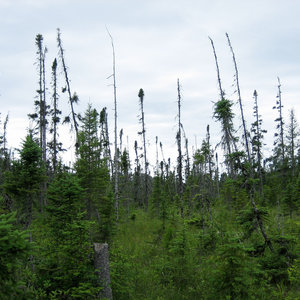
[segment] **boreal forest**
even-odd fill
[[[82,113],[77,110],[79,98],[70,79],[61,32],[57,30],[57,57],[51,62],[47,60],[45,42],[41,33],[35,36],[36,58],[36,96],[28,110],[28,118],[33,125],[22,140],[20,148],[12,153],[7,132],[9,118],[2,115],[0,145],[0,299],[180,299],[277,299],[300,299],[300,134],[295,110],[290,107],[289,118],[284,118],[282,110],[290,105],[282,96],[280,77],[274,97],[274,107],[277,117],[274,121],[275,134],[271,151],[266,155],[265,142],[264,116],[260,111],[259,93],[253,89],[253,119],[245,119],[239,81],[239,71],[230,37],[226,34],[233,65],[237,100],[229,99],[224,91],[213,39],[208,39],[215,64],[217,88],[211,114],[221,129],[217,144],[212,144],[209,124],[204,132],[201,144],[192,151],[182,121],[182,86],[178,79],[176,95],[177,116],[174,116],[176,157],[165,157],[164,147],[157,137],[154,142],[156,153],[150,153],[147,140],[147,112],[144,108],[145,92],[138,86],[136,96],[139,113],[139,137],[130,148],[124,141],[123,129],[118,128],[118,98],[116,92],[115,50],[112,36],[108,32],[112,48],[112,88],[113,122],[109,126],[108,109],[95,107],[91,102]],[[59,133],[62,126],[68,127],[76,142],[73,146],[75,161],[71,165],[63,159],[65,151],[64,136]],[[64,114],[61,109],[63,100],[70,113]],[[234,104],[238,107],[238,115],[233,110]],[[51,72],[51,82],[45,79]],[[242,134],[237,134],[238,125]]]

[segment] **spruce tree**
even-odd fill
[[[52,65],[52,86],[53,90],[52,97],[52,106],[50,111],[51,119],[51,125],[50,132],[52,135],[52,140],[48,143],[50,152],[52,155],[52,164],[53,172],[55,173],[58,165],[59,157],[59,153],[63,151],[63,147],[61,142],[59,142],[58,137],[59,137],[58,130],[58,126],[60,123],[61,110],[59,110],[58,105],[58,101],[59,97],[57,89],[57,62],[56,58],[55,58]]]
[[[142,125],[142,129],[138,134],[142,136],[143,146],[144,169],[144,204],[146,211],[148,208],[148,192],[149,188],[148,179],[148,163],[147,159],[146,140],[146,136],[145,138],[146,131],[145,127],[144,108],[144,93],[143,89],[140,89],[138,95],[140,103],[140,107],[141,113],[140,121]]]
[[[102,153],[101,143],[99,139],[99,113],[89,105],[82,119],[82,125],[78,136],[79,146],[76,153],[77,155],[77,160],[74,167],[76,171],[82,187],[85,191],[85,199],[88,219],[97,221],[98,227],[94,229],[94,234],[93,239],[98,242],[103,242],[109,240],[113,225],[113,221],[112,202],[110,194],[109,173],[105,160],[101,158],[101,151]]]
[[[263,181],[262,172],[263,174],[262,165],[262,154],[263,140],[264,136],[263,134],[267,132],[266,130],[262,129],[262,120],[258,110],[258,95],[256,89],[253,94],[254,100],[253,114],[255,120],[252,124],[251,131],[253,135],[251,140],[252,148],[252,158],[254,170],[256,170],[259,180],[260,184],[259,185],[260,194],[263,190]]]
[[[20,277],[23,275],[23,271],[26,267],[30,253],[31,246],[28,240],[28,232],[23,231],[16,228],[16,213],[9,213],[7,214],[0,214],[0,298],[4,300],[17,299],[31,299],[31,297],[27,290],[26,286],[24,287],[22,282],[24,278]]]
[[[4,191],[12,200],[13,204],[13,208],[17,210],[18,221],[27,229],[32,222],[35,207],[39,207],[40,211],[44,204],[41,200],[40,193],[41,183],[45,181],[45,168],[42,159],[42,150],[33,138],[32,134],[28,134],[20,151],[20,160],[13,161],[11,169],[5,174]]]
[[[39,245],[36,255],[36,266],[35,271],[37,276],[34,283],[38,290],[43,290],[45,299],[59,298],[60,299],[95,299],[99,290],[93,266],[93,250],[89,234],[92,223],[86,219],[84,208],[84,191],[80,186],[79,181],[74,174],[60,170],[50,184],[47,192],[48,204],[44,218],[36,233],[35,239]]]

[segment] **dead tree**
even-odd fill
[[[177,83],[178,105],[178,130],[176,138],[177,142],[178,150],[178,157],[177,161],[178,163],[177,167],[178,181],[178,193],[180,200],[180,211],[182,219],[184,217],[183,204],[183,189],[182,162],[182,157],[181,138],[182,136],[181,131],[182,126],[181,119],[181,98],[180,83],[178,78]]]
[[[109,263],[109,257],[108,244],[94,243],[94,267],[96,271],[96,274],[98,278],[98,283],[100,287],[103,287],[98,295],[100,299],[106,299],[111,300],[113,299],[111,286]]]
[[[240,108],[241,115],[243,128],[244,134],[244,138],[245,142],[246,150],[247,155],[250,166],[250,172],[252,172],[252,162],[249,145],[248,138],[248,133],[246,128],[246,124],[244,116],[242,101],[241,96],[239,81],[239,75],[236,61],[235,54],[232,47],[230,39],[228,33],[226,33],[227,40],[232,54],[235,71],[235,79],[238,96],[238,100]]]
[[[113,164],[111,156],[110,144],[108,126],[108,121],[107,108],[105,107],[101,110],[100,115],[100,135],[101,146],[103,149],[103,156],[106,161],[106,166],[107,164],[108,169],[110,169],[112,176],[113,174]]]
[[[66,86],[67,87],[62,90],[64,91],[66,90],[68,94],[70,107],[71,107],[71,112],[73,121],[73,125],[75,130],[76,138],[76,146],[77,148],[79,146],[78,141],[79,143],[78,136],[78,128],[77,115],[75,112],[74,107],[74,103],[77,103],[79,99],[78,98],[77,94],[75,93],[74,92],[73,97],[71,93],[70,82],[68,75],[66,63],[65,64],[64,50],[62,46],[62,43],[60,30],[58,27],[57,32],[57,41],[59,50],[59,54],[62,64],[64,76],[65,76]],[[68,116],[65,121],[69,120]]]
[[[242,103],[240,90],[239,83],[239,79],[237,65],[234,52],[230,41],[229,35],[226,33],[227,40],[233,57],[234,67],[235,67],[236,83],[238,95],[238,99],[240,107],[241,114],[243,126],[246,149],[248,160],[250,171],[248,177],[248,182],[249,180],[253,181],[252,161],[251,158],[249,146],[248,141],[248,134],[246,129],[246,125],[244,117]],[[264,239],[266,244],[269,248],[272,253],[273,251],[273,246],[271,241],[267,235],[265,230],[261,216],[259,211],[254,200],[254,197],[253,192],[254,192],[252,183],[250,183],[250,191],[249,193],[250,201],[252,205],[256,219],[260,229],[262,235]]]
[[[118,158],[119,159],[118,141],[117,128],[117,100],[116,85],[116,81],[115,60],[115,51],[114,44],[112,36],[108,30],[107,28],[107,32],[109,36],[111,41],[113,61],[112,60],[113,73],[108,78],[112,77],[113,79],[113,83],[114,105],[114,147],[114,179],[114,188],[115,204],[116,218],[118,221],[119,217],[119,192],[118,188],[119,186],[118,180],[119,164]]]
[[[146,139],[145,135],[146,131],[145,127],[144,108],[144,93],[143,89],[140,89],[138,95],[138,96],[140,100],[140,104],[141,116],[140,121],[142,125],[142,131],[139,132],[140,135],[142,135],[143,143],[143,149],[144,155],[143,153],[144,161],[144,173],[145,171],[144,178],[144,182],[145,188],[144,201],[146,211],[148,208],[148,165],[147,158],[146,143]]]

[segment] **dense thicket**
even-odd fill
[[[220,123],[222,135],[219,142],[220,147],[211,144],[209,124],[203,134],[204,138],[199,149],[193,150],[193,157],[189,157],[189,146],[181,119],[181,111],[184,107],[178,79],[178,130],[177,135],[178,156],[174,165],[164,158],[162,143],[156,138],[156,162],[152,171],[145,140],[145,127],[144,92],[141,88],[138,95],[141,112],[141,148],[136,140],[132,150],[122,146],[123,129],[120,133],[120,143],[115,139],[115,152],[112,160],[106,108],[99,109],[90,104],[82,115],[76,112],[77,94],[71,94],[60,31],[58,31],[59,60],[55,59],[52,65],[51,101],[47,101],[45,74],[47,65],[42,35],[37,35],[38,88],[34,114],[29,114],[36,122],[36,126],[23,140],[19,155],[11,157],[7,144],[6,128],[8,117],[5,121],[0,139],[0,299],[98,299],[101,289],[93,261],[93,242],[109,243],[111,282],[114,299],[298,299],[300,295],[300,160],[299,131],[295,111],[291,109],[289,120],[283,120],[281,86],[279,81],[275,109],[279,112],[274,124],[276,131],[272,156],[264,157],[264,139],[263,118],[260,114],[258,93],[254,90],[254,119],[249,121],[252,126],[248,129],[243,115],[243,136],[239,140],[235,126],[233,109],[234,101],[226,97],[222,87],[216,51],[211,40],[217,68],[220,97],[214,104],[212,115],[215,121]],[[58,134],[61,125],[57,68],[62,68],[65,82],[61,93],[67,92],[71,111],[64,121],[73,120],[76,160],[72,166],[66,166],[60,157],[64,147]],[[225,169],[220,172],[217,150],[223,153]],[[238,76],[234,53],[227,35]],[[239,102],[242,112],[242,101],[239,90]],[[135,154],[134,160],[129,157],[131,152]]]

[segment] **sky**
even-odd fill
[[[13,148],[19,148],[29,128],[33,126],[26,115],[34,111],[34,101],[38,84],[35,38],[37,34],[42,34],[48,51],[46,57],[47,87],[47,100],[51,103],[51,65],[58,52],[56,40],[56,29],[60,27],[72,92],[78,93],[80,102],[75,108],[78,113],[84,113],[89,103],[98,110],[107,107],[112,142],[113,138],[114,111],[112,79],[112,50],[107,28],[113,37],[116,56],[116,71],[118,111],[118,130],[124,129],[124,146],[128,145],[132,153],[135,139],[141,146],[141,139],[136,132],[141,131],[138,91],[142,87],[145,93],[144,104],[147,143],[149,147],[150,164],[155,165],[155,137],[163,144],[165,158],[171,157],[171,161],[176,161],[177,103],[177,79],[180,80],[182,96],[182,123],[189,141],[191,154],[200,145],[206,134],[206,126],[210,125],[211,141],[214,146],[220,142],[221,126],[212,118],[214,102],[219,101],[219,95],[215,63],[208,35],[213,39],[218,57],[222,84],[227,97],[234,102],[236,135],[241,136],[241,121],[234,83],[234,67],[225,34],[229,34],[238,65],[242,100],[248,128],[253,121],[253,90],[258,90],[259,111],[263,119],[263,127],[269,131],[265,136],[265,154],[271,153],[277,112],[271,108],[275,105],[279,76],[281,84],[284,117],[287,124],[290,109],[294,107],[297,118],[300,110],[300,0],[255,0],[249,1],[225,0],[153,0],[149,1],[141,0],[0,0],[0,99],[2,124],[6,115],[9,114],[8,133],[8,145]],[[61,130],[60,138],[68,149],[73,149],[75,139],[68,127]],[[68,113],[67,100],[63,94],[59,100],[64,113]],[[73,162],[75,158],[71,150],[67,152],[65,159]],[[64,86],[63,76],[60,71],[59,85]]]

